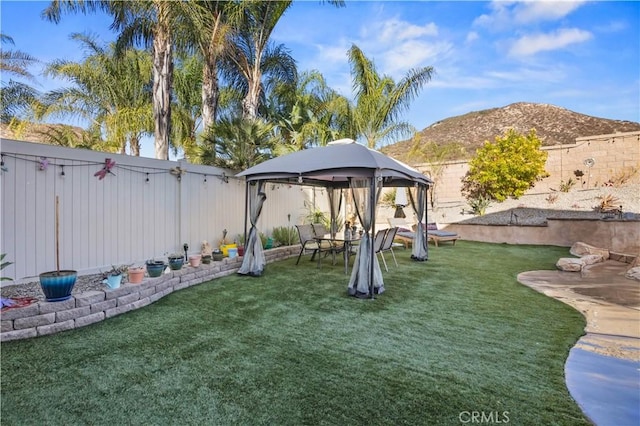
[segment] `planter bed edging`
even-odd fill
[[[222,277],[236,273],[240,267],[243,258],[237,257],[194,267],[184,266],[180,271],[173,271],[156,278],[145,277],[141,284],[125,284],[116,289],[95,290],[78,294],[65,301],[59,302],[51,302],[41,301],[25,307],[11,309],[3,312],[0,321],[0,342],[23,339],[52,334],[86,326],[148,305],[173,292]],[[267,263],[286,259],[298,255],[300,246],[289,246],[266,250],[265,255]]]

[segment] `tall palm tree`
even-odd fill
[[[118,50],[123,50],[139,41],[151,46],[153,59],[153,86],[152,90],[153,102],[155,157],[159,159],[168,159],[171,122],[171,97],[173,70],[173,39],[174,29],[179,25],[184,7],[183,2],[178,1],[152,0],[124,1],[100,0],[52,0],[48,8],[43,11],[43,16],[47,19],[56,23],[60,21],[62,12],[77,12],[86,13],[102,10],[113,16],[111,28],[119,32]]]
[[[130,49],[120,56],[116,55],[114,45],[107,49],[100,46],[92,37],[82,34],[73,34],[72,38],[80,43],[88,53],[83,62],[78,63],[62,60],[58,60],[48,65],[45,71],[47,75],[68,80],[72,86],[47,93],[43,98],[44,116],[79,116],[89,121],[94,131],[98,129],[105,135],[107,142],[106,147],[124,153],[128,143],[132,155],[140,155],[140,137],[146,133],[150,134],[152,117],[150,89],[151,73],[151,58],[148,52]]]
[[[390,76],[380,76],[377,71],[373,62],[367,58],[361,50],[354,43],[348,52],[349,61],[351,66],[352,81],[355,99],[355,103],[352,108],[352,123],[356,138],[363,138],[369,148],[376,148],[381,142],[397,136],[409,136],[416,131],[410,124],[399,120],[401,113],[407,110],[411,101],[416,97],[423,86],[430,81],[434,71],[432,66],[410,70],[397,84]]]
[[[190,25],[184,27],[187,31],[186,36],[203,59],[201,84],[202,110],[202,126],[205,130],[216,121],[220,95],[218,63],[228,50],[230,45],[230,35],[242,16],[242,11],[245,6],[243,3],[224,0],[191,1],[186,4],[184,16]]]
[[[233,35],[233,42],[223,71],[227,79],[244,93],[244,98],[242,102],[243,116],[247,118],[257,118],[259,105],[264,96],[263,77],[269,75],[280,81],[294,83],[297,77],[295,62],[283,45],[274,46],[270,41],[270,37],[277,23],[284,13],[291,6],[292,0],[287,1],[249,1],[245,3],[242,20],[240,26]]]
[[[196,155],[197,131],[202,125],[202,112],[203,108],[200,87],[202,83],[203,58],[198,54],[191,55],[179,55],[175,62],[173,89],[174,99],[172,109],[172,138],[174,151],[181,147],[184,152],[186,159],[192,162]]]
[[[37,99],[38,92],[32,87],[26,83],[14,80],[10,78],[7,82],[3,81],[0,91],[0,100],[1,104],[0,117],[0,121],[4,123],[10,122],[14,118],[25,112]],[[37,59],[26,53],[16,50],[7,50],[0,48],[0,71],[4,76],[7,75],[32,81],[35,81],[34,76],[29,72],[28,67],[33,64],[38,63]],[[5,43],[14,44],[14,40],[9,36],[4,34],[0,34],[0,42]]]

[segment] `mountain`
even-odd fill
[[[628,121],[599,118],[571,111],[554,105],[519,102],[502,107],[473,112],[439,121],[417,133],[416,137],[421,144],[434,143],[440,146],[455,144],[461,145],[465,150],[458,150],[458,155],[446,159],[462,158],[472,156],[476,149],[486,141],[494,141],[496,136],[501,136],[508,128],[513,128],[520,133],[528,133],[533,127],[544,146],[575,143],[576,138],[581,137],[624,132],[640,131],[640,123]],[[409,157],[408,154],[415,141],[403,141],[380,149],[383,153],[409,163],[419,162],[416,156]]]

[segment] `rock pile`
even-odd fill
[[[569,252],[576,257],[570,258],[561,258],[557,261],[556,266],[559,270],[570,272],[581,272],[587,266],[597,263],[603,262],[609,259],[611,255],[610,250],[597,247],[581,242],[575,242]],[[640,255],[631,264],[625,275],[629,279],[640,280]]]

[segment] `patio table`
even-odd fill
[[[326,234],[323,236],[319,236],[315,238],[320,246],[323,242],[329,242],[331,249],[333,259],[332,264],[336,265],[336,260],[335,253],[342,251],[343,253],[345,269],[345,274],[348,274],[349,259],[353,246],[360,240],[359,236],[351,238],[345,238],[344,235],[336,234],[333,238],[330,234]],[[318,256],[318,267],[321,267],[321,256]]]

